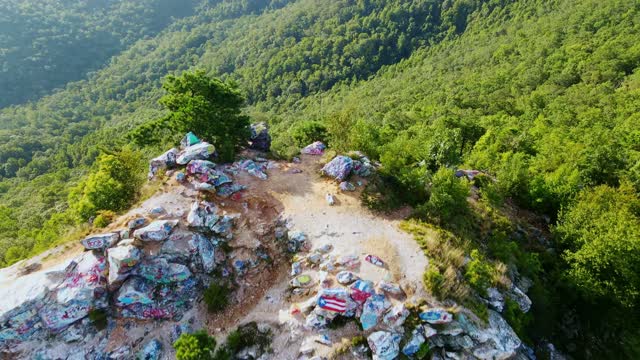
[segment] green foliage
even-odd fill
[[[86,220],[95,215],[101,210],[120,211],[127,209],[135,198],[137,192],[143,181],[141,176],[142,161],[141,154],[126,148],[116,154],[103,154],[97,159],[96,170],[75,188],[71,190],[69,197],[69,203],[71,207],[78,215],[81,220]]]
[[[532,319],[530,313],[524,313],[520,308],[517,302],[506,297],[503,313],[504,318],[523,341],[530,341],[527,334],[527,327],[530,323]]]
[[[228,334],[225,345],[216,352],[216,360],[230,359],[242,350],[256,345],[261,352],[268,352],[271,342],[272,335],[270,331],[264,332],[260,332],[256,323],[254,322],[250,322],[240,326],[235,330]]]
[[[575,204],[561,213],[558,226],[554,230],[565,249],[563,256],[569,266],[567,276],[586,294],[592,298],[610,297],[625,307],[636,307],[640,296],[640,201],[629,183],[616,189],[605,185],[582,191],[577,198]]]
[[[494,284],[494,269],[480,253],[476,248],[470,253],[471,259],[465,266],[465,277],[470,285],[480,294],[485,295],[486,293],[486,289]]]
[[[173,346],[176,351],[176,359],[181,360],[210,360],[214,359],[214,351],[216,347],[216,341],[214,337],[209,336],[206,330],[200,330],[190,334],[184,333],[174,342]]]
[[[638,331],[623,324],[637,322],[636,205],[640,188],[640,48],[637,41],[639,8],[635,2],[622,0],[548,1],[347,1],[317,2],[307,0],[170,2],[166,0],[112,1],[99,4],[85,1],[7,1],[2,4],[0,59],[1,106],[34,99],[33,103],[0,109],[0,263],[1,267],[89,230],[75,227],[78,210],[94,214],[110,189],[87,188],[89,180],[110,180],[111,176],[97,178],[102,149],[121,149],[132,130],[151,142],[141,150],[147,159],[179,136],[169,123],[218,126],[200,119],[208,117],[207,96],[165,93],[160,86],[163,78],[197,68],[227,84],[236,82],[247,96],[248,114],[270,120],[275,155],[290,157],[298,152],[298,140],[326,126],[326,139],[336,151],[361,150],[382,163],[381,176],[362,196],[368,205],[382,209],[409,203],[447,230],[432,236],[420,228],[419,240],[438,274],[442,297],[464,301],[474,294],[461,274],[461,258],[472,249],[487,249],[486,257],[498,268],[497,260],[533,279],[534,317],[530,327],[540,339],[565,339],[574,357],[638,358]],[[551,244],[512,237],[513,230],[498,224],[494,215],[502,204],[511,209],[514,203],[558,223]],[[445,176],[443,168],[471,168],[486,171],[495,181],[478,180],[480,199],[461,207],[464,181]],[[224,138],[214,144],[230,159],[237,140]],[[184,112],[160,109],[156,101],[166,95]],[[210,82],[193,79],[186,82],[209,87]],[[564,314],[576,314],[574,322],[567,326]],[[313,122],[314,126],[295,128],[299,122]],[[543,248],[553,246],[561,257]],[[562,336],[571,327],[571,338]]]
[[[455,172],[449,169],[443,167],[436,172],[431,181],[429,200],[419,209],[429,217],[441,223],[453,220],[456,217],[464,217],[468,212],[467,198],[469,195],[469,183],[464,179],[459,179],[455,176]]]
[[[97,215],[94,220],[93,222],[93,226],[97,228],[103,228],[109,225],[114,219],[116,215],[116,213],[112,211],[108,210],[100,210],[102,211],[98,211]]]
[[[238,147],[246,144],[249,136],[249,117],[241,114],[241,109],[245,101],[235,86],[207,76],[203,70],[193,72],[184,72],[180,77],[168,75],[163,84],[163,88],[167,93],[158,101],[170,112],[166,117],[141,126],[130,135],[139,145],[146,145],[158,140],[159,132],[167,128],[176,133],[183,134],[190,131],[196,131],[200,136],[209,141],[215,146],[221,160],[226,161],[232,161],[235,151]]]
[[[0,39],[0,63],[4,65],[0,75],[0,82],[3,86],[0,90],[0,107],[34,100],[56,88],[64,87],[66,83],[82,79],[87,72],[97,70],[108,62],[110,57],[124,50],[139,39],[155,35],[174,20],[192,14],[197,1],[186,0],[179,5],[166,0],[145,0],[127,1],[121,0],[102,2],[83,0],[76,1],[66,0],[59,1],[47,0],[5,0],[0,5],[0,13],[4,14],[0,22],[0,31],[3,35]]]
[[[231,289],[223,284],[212,283],[204,292],[204,300],[207,306],[208,311],[214,313],[219,312],[225,309],[229,302],[229,296],[231,293]]]
[[[326,127],[323,123],[316,121],[302,121],[296,124],[290,129],[291,136],[294,141],[296,146],[300,148],[310,144],[316,141],[326,142],[327,136],[327,131]]]
[[[361,194],[360,199],[363,205],[373,210],[380,211],[391,211],[407,203],[413,202],[414,198],[404,188],[395,177],[381,174],[376,174],[370,178]]]
[[[350,342],[352,347],[356,347],[362,345],[368,345],[368,343],[366,337],[362,336],[356,336],[352,338],[351,338]]]
[[[89,311],[89,318],[98,331],[100,331],[106,328],[108,323],[107,314],[105,310],[103,309],[93,309]]]
[[[425,359],[426,359],[429,354],[430,350],[430,348],[427,342],[421,344],[418,350],[414,356],[415,358],[420,360]]]
[[[426,287],[431,293],[440,298],[444,297],[443,296],[442,288],[445,280],[444,277],[436,267],[430,265],[428,269],[424,275],[424,283]]]

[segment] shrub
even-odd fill
[[[354,347],[362,345],[366,345],[368,344],[367,339],[363,336],[356,336],[351,339],[351,346]]]
[[[229,359],[242,350],[249,347],[256,346],[263,352],[267,351],[271,343],[271,332],[259,332],[256,322],[251,322],[238,327],[238,328],[228,334],[225,345],[219,349],[216,355],[216,360],[220,360]]]
[[[96,228],[103,228],[107,226],[113,221],[116,216],[116,213],[112,211],[106,210],[101,210],[96,217],[93,222],[93,226]]]
[[[424,273],[424,283],[426,288],[430,290],[432,294],[438,297],[442,297],[442,286],[444,281],[444,277],[436,267],[432,265],[430,265],[428,270]]]
[[[532,319],[531,315],[523,312],[520,308],[517,302],[511,299],[507,298],[505,301],[505,305],[503,313],[505,319],[510,325],[520,338],[527,341],[527,334],[526,330],[528,326]]]
[[[225,309],[229,302],[229,296],[231,289],[225,285],[218,284],[213,282],[204,292],[204,300],[207,305],[208,311],[213,313],[221,311]]]
[[[178,76],[169,75],[164,79],[163,88],[167,93],[158,102],[170,111],[165,117],[144,124],[135,129],[128,135],[139,145],[147,145],[172,139],[170,133],[185,133],[189,131],[198,131],[199,135],[211,142],[215,146],[221,161],[232,161],[237,148],[245,144],[250,135],[249,124],[249,117],[241,113],[245,100],[235,85],[207,76],[204,71],[199,70],[194,72],[185,72]]]
[[[173,346],[176,351],[176,360],[209,360],[213,359],[213,355],[216,345],[216,340],[212,337],[203,329],[192,334],[183,333],[176,341]]]
[[[119,211],[127,209],[133,201],[144,180],[140,173],[143,165],[141,154],[126,148],[115,154],[103,154],[98,158],[96,167],[90,175],[69,192],[68,204],[75,212],[81,220],[85,221],[102,210]]]
[[[90,320],[96,328],[96,329],[101,330],[105,329],[107,326],[108,321],[107,318],[107,314],[105,310],[103,309],[94,309],[90,310],[88,315]]]
[[[291,137],[297,146],[298,148],[303,147],[312,143],[318,141],[326,142],[327,134],[327,130],[325,125],[317,121],[310,121],[306,120],[298,123],[293,126],[290,131]]]
[[[563,256],[569,267],[566,274],[568,278],[591,300],[609,299],[627,308],[636,308],[640,298],[640,244],[640,201],[631,184],[626,183],[617,188],[602,186],[583,190],[578,196],[575,203],[561,213],[555,233],[565,251]]]
[[[449,221],[458,216],[465,216],[468,212],[468,207],[467,198],[469,195],[469,184],[466,179],[457,179],[453,170],[442,167],[434,175],[431,182],[429,200],[418,210],[437,222],[441,223]]]
[[[486,289],[494,283],[494,269],[480,253],[476,248],[471,253],[472,260],[466,265],[465,272],[465,277],[472,288],[482,295],[486,295]]]
[[[394,178],[390,176],[380,175],[372,175],[360,196],[360,199],[365,206],[372,210],[381,211],[390,211],[398,208],[404,204],[409,203],[409,199],[406,198],[408,194],[404,192],[400,183]]]
[[[426,342],[422,344],[421,345],[417,353],[414,355],[416,359],[421,360],[426,359],[429,354],[430,350],[430,348],[427,342]]]

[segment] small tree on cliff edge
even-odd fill
[[[213,144],[216,148],[222,161],[231,161],[238,146],[245,143],[250,133],[249,128],[249,117],[242,114],[241,110],[245,99],[234,85],[225,83],[218,79],[207,76],[204,71],[185,72],[180,76],[166,76],[162,87],[168,92],[158,102],[170,111],[167,116],[139,127],[131,134],[134,141],[140,145],[146,145],[160,141],[162,131],[168,129],[173,132],[182,135],[188,131],[192,131]]]

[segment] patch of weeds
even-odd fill
[[[427,341],[420,346],[420,347],[418,351],[414,356],[416,359],[420,360],[427,359],[428,356],[430,352],[430,348]]]
[[[368,343],[366,337],[362,336],[356,336],[351,339],[351,346],[354,347],[362,345],[364,345],[368,346]]]
[[[206,330],[200,330],[190,334],[184,333],[174,342],[173,346],[176,351],[176,360],[206,360],[213,359],[214,350],[216,346],[216,341],[214,337],[209,336]]]
[[[106,328],[108,323],[106,310],[102,309],[93,309],[91,310],[90,310],[88,315],[90,320],[96,328],[96,329],[100,331]]]
[[[369,181],[360,195],[360,199],[363,205],[372,210],[385,212],[394,210],[409,202],[406,198],[407,194],[398,180],[393,177],[380,174],[374,174],[369,180]]]
[[[521,310],[517,302],[511,299],[507,298],[505,301],[505,305],[503,313],[505,319],[521,339],[526,342],[530,342],[527,335],[527,328],[532,320],[531,314],[525,313]]]
[[[212,283],[204,292],[204,300],[207,306],[208,311],[214,313],[219,312],[225,309],[229,302],[229,296],[231,292],[231,288],[226,285],[222,284]]]
[[[435,266],[430,264],[427,271],[425,272],[423,280],[425,286],[431,293],[437,297],[442,297],[442,288],[444,281],[444,276],[440,272]]]
[[[108,210],[100,210],[97,215],[93,221],[93,226],[96,228],[104,228],[110,224],[115,218],[117,216],[115,212]]]
[[[237,328],[228,335],[225,345],[218,350],[215,359],[220,360],[233,358],[234,355],[246,348],[256,346],[258,347],[261,353],[263,353],[271,350],[270,348],[272,337],[271,331],[259,332],[256,322],[250,322]]]
[[[486,296],[487,288],[493,286],[494,284],[495,273],[494,268],[480,253],[476,248],[471,253],[472,260],[465,266],[465,277],[471,287],[481,295]]]
[[[326,149],[320,160],[321,165],[322,164],[325,164],[329,162],[339,154],[335,151],[337,150],[330,149]]]
[[[489,315],[487,306],[483,302],[478,299],[469,299],[462,304],[470,310],[479,318],[486,323],[488,320]]]

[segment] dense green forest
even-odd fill
[[[200,1],[173,11],[162,0],[129,2],[0,2],[17,16],[0,16],[0,28],[12,27],[0,35],[0,57],[4,64],[0,79],[3,104],[37,101],[0,110],[0,265],[7,265],[68,238],[89,215],[109,215],[103,211],[123,211],[135,198],[135,189],[128,188],[118,205],[93,206],[80,217],[75,205],[103,181],[123,182],[121,169],[133,178],[144,171],[144,161],[167,145],[133,146],[128,143],[140,126],[168,116],[158,101],[165,93],[161,86],[163,77],[198,68],[237,87],[247,99],[246,115],[271,123],[274,156],[289,157],[304,143],[321,137],[335,150],[361,150],[382,163],[380,181],[368,187],[364,203],[381,210],[409,202],[416,211],[417,222],[409,227],[418,237],[426,225],[439,229],[446,246],[458,246],[474,258],[463,277],[471,290],[457,293],[445,287],[451,264],[434,262],[424,278],[434,293],[473,305],[473,294],[491,282],[488,274],[499,270],[533,279],[531,314],[510,313],[508,320],[530,345],[549,339],[576,358],[639,358],[640,336],[636,323],[640,318],[640,37],[640,3],[631,1],[478,0]],[[545,236],[516,236],[525,221],[512,213],[525,212]],[[453,168],[476,168],[486,173],[470,183],[453,178]],[[86,47],[91,59],[81,60],[69,53]],[[31,32],[14,30],[13,21],[25,24],[32,21]],[[40,98],[41,93],[63,86],[61,90]],[[88,31],[98,24],[107,31]],[[24,42],[38,44],[30,47],[16,46]],[[475,201],[465,201],[471,192]]]
[[[1,0],[0,5],[0,97],[0,107],[36,99],[69,82],[83,79],[88,72],[97,70],[107,63],[110,58],[125,49],[136,41],[156,34],[175,19],[194,13],[196,1],[144,0],[126,1],[64,0],[60,1],[44,0]]]

